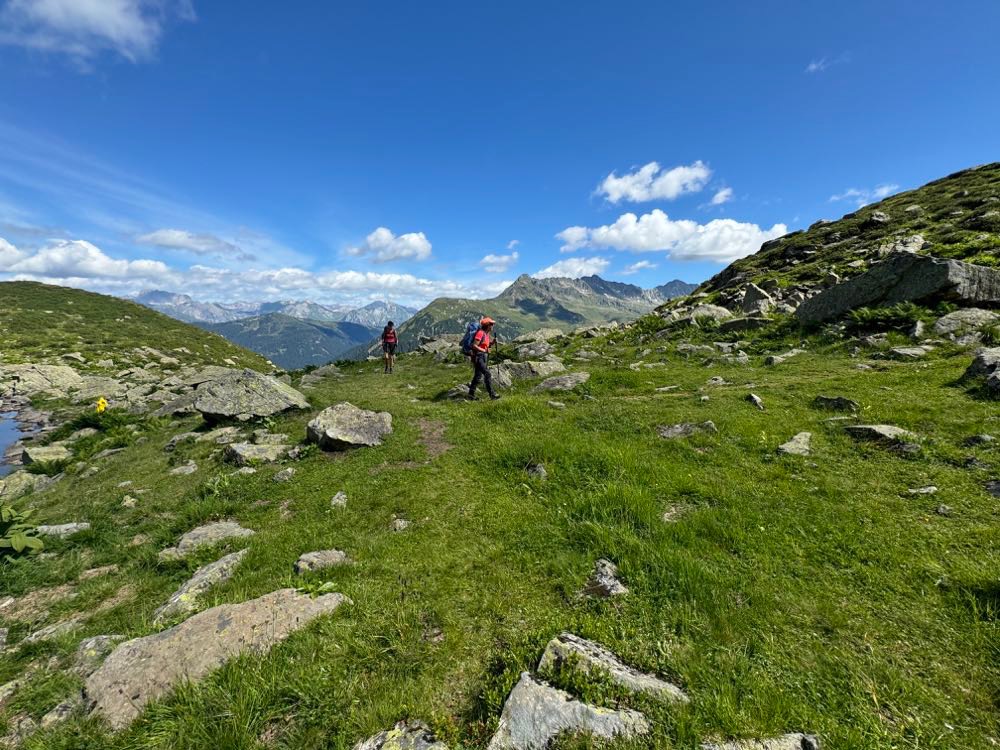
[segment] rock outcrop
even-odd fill
[[[801,303],[794,314],[802,323],[818,323],[838,318],[855,308],[888,305],[905,301],[918,302],[946,300],[969,306],[1000,304],[1000,271],[959,261],[943,259],[909,253],[896,253],[886,260],[873,266],[866,272],[821,292]]]
[[[307,424],[307,439],[325,450],[341,450],[358,447],[368,447],[381,445],[384,438],[392,432],[392,415],[387,412],[374,412],[361,409],[346,402],[342,402],[323,410]]]
[[[214,586],[227,581],[231,578],[236,568],[248,550],[244,549],[225,556],[198,569],[191,578],[182,585],[169,599],[165,604],[156,610],[153,621],[157,624],[181,615],[189,614],[197,609],[198,598]]]
[[[314,598],[291,589],[283,589],[243,603],[219,605],[196,615],[166,631],[121,643],[86,681],[85,694],[90,710],[103,718],[116,730],[133,722],[147,703],[168,694],[177,684],[185,681],[196,682],[235,656],[245,653],[264,653],[316,618],[333,612],[348,600],[341,594],[333,593]]]
[[[572,373],[551,377],[543,381],[534,388],[535,392],[556,391],[568,391],[572,390],[588,381],[590,376],[589,372],[576,372]]]
[[[186,532],[180,539],[176,547],[166,549],[160,552],[160,559],[174,559],[182,557],[201,547],[212,546],[228,539],[249,537],[255,535],[254,531],[243,527],[235,521],[220,521],[201,526]]]
[[[248,369],[229,371],[225,374],[197,385],[193,408],[201,413],[207,421],[212,422],[227,419],[236,419],[242,421],[271,416],[292,409],[307,409],[310,405],[302,394],[290,386],[272,377]]]

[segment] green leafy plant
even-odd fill
[[[28,521],[32,510],[19,511],[8,505],[0,505],[0,558],[17,556],[24,554],[36,553],[44,547],[43,541],[37,537],[37,530]]]
[[[864,333],[894,329],[903,329],[911,327],[918,321],[926,321],[934,318],[929,310],[911,302],[903,302],[892,306],[872,308],[864,307],[853,310],[848,314],[846,322],[848,330],[853,333]]]

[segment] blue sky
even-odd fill
[[[1000,56],[995,49],[1000,3],[984,2],[523,3],[276,3],[193,0],[0,0],[0,278],[34,278],[121,294],[159,287],[211,300],[308,298],[331,303],[387,298],[417,305],[439,295],[491,296],[520,273],[577,275],[589,272],[650,287],[674,278],[700,282],[768,238],[972,165],[1000,159]]]

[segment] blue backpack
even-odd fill
[[[461,347],[462,353],[466,356],[471,356],[473,353],[472,345],[476,334],[481,330],[481,326],[479,322],[474,321],[467,324],[465,335],[461,341]]]

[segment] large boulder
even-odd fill
[[[272,377],[248,369],[242,371],[230,370],[223,376],[202,383],[197,387],[193,407],[209,421],[236,419],[242,421],[271,416],[292,409],[306,409],[310,405],[301,393],[290,386]]]
[[[488,750],[543,750],[558,736],[565,733],[585,733],[601,739],[631,739],[648,733],[651,727],[643,714],[633,710],[616,710],[590,705],[574,699],[567,693],[538,680],[525,672],[512,690],[504,706],[497,729],[488,746]]]
[[[392,415],[387,412],[374,412],[361,409],[345,401],[322,410],[307,426],[307,440],[317,444],[324,450],[341,450],[357,447],[368,447],[381,445],[383,438],[392,432]]]
[[[570,633],[564,632],[549,642],[539,664],[539,670],[564,668],[587,675],[595,673],[606,677],[629,692],[647,695],[659,700],[674,703],[689,703],[689,698],[679,687],[652,675],[644,673],[624,663],[613,653],[601,645]]]
[[[3,384],[0,391],[31,396],[40,395],[55,397],[65,397],[69,391],[81,388],[84,384],[84,379],[74,368],[64,365],[24,364],[20,365],[5,365],[0,372],[0,380]]]
[[[56,462],[69,460],[73,455],[69,448],[64,445],[54,445],[47,446],[25,446],[22,452],[22,461],[25,465],[37,463]]]
[[[154,614],[154,625],[181,615],[188,614],[196,610],[198,598],[214,586],[228,581],[248,550],[244,549],[225,556],[198,569],[191,578],[182,585]]]
[[[535,387],[534,391],[538,392],[553,391],[570,391],[587,382],[590,376],[589,372],[576,372],[548,378]]]
[[[745,314],[751,314],[763,315],[770,311],[774,304],[774,299],[766,291],[751,282],[747,287],[742,302],[742,309]]]
[[[965,372],[964,376],[969,378],[978,377],[986,377],[992,379],[1000,369],[1000,347],[979,349],[976,354],[972,362]]]
[[[115,729],[123,728],[132,722],[148,702],[164,696],[181,682],[197,682],[232,658],[245,653],[262,654],[318,617],[331,613],[348,600],[342,594],[332,593],[314,598],[291,589],[282,589],[256,599],[237,604],[220,605],[204,611],[165,631],[121,643],[86,681],[85,694],[90,710],[103,718]]]
[[[832,287],[802,302],[794,314],[803,323],[817,323],[838,318],[855,308],[889,305],[906,301],[917,302],[947,300],[966,305],[1000,305],[1000,271],[959,261],[943,259],[909,253],[896,253],[883,262],[873,266],[866,272],[847,281]]]

